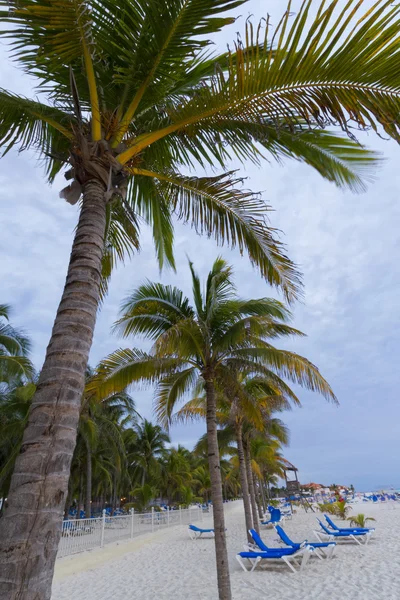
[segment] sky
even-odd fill
[[[335,392],[340,403],[338,407],[307,391],[297,390],[304,406],[281,415],[291,432],[290,444],[284,455],[298,467],[300,482],[354,484],[358,491],[400,486],[398,447],[400,408],[398,399],[399,347],[400,242],[399,229],[400,149],[396,144],[369,133],[359,137],[363,143],[382,152],[385,159],[365,194],[357,195],[339,190],[307,167],[293,161],[280,165],[272,160],[259,168],[247,163],[240,171],[247,178],[246,187],[263,192],[263,196],[274,209],[270,216],[271,224],[282,231],[281,238],[287,245],[289,256],[301,267],[305,289],[304,301],[293,306],[293,325],[307,334],[306,338],[279,344],[305,356],[316,364]],[[58,192],[66,184],[60,175],[51,188],[45,181],[42,167],[32,153],[12,151],[0,160],[0,300],[13,306],[13,324],[23,327],[33,341],[33,359],[37,369],[41,367],[64,282],[78,210],[59,198]],[[177,223],[175,233],[176,272],[159,273],[150,232],[143,228],[141,240],[142,250],[130,263],[118,267],[112,279],[109,294],[99,315],[90,360],[92,366],[117,347],[144,346],[141,340],[120,340],[111,334],[110,328],[117,316],[121,299],[147,278],[177,285],[190,295],[190,278],[187,262],[188,254],[204,279],[218,253],[234,266],[239,293],[244,297],[276,296],[252,268],[247,258],[194,234],[190,227]],[[254,22],[269,12],[275,25],[281,16],[283,3],[277,0],[262,1],[252,0],[238,12],[242,17],[215,41],[218,48],[233,40],[237,31],[243,31],[244,19],[251,15]],[[0,42],[0,86],[31,97],[33,82],[8,61],[4,42]],[[172,443],[191,447],[205,430],[205,423],[171,429]],[[138,410],[145,418],[153,418],[151,390],[132,390]],[[293,2],[293,11],[300,5]]]

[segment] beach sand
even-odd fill
[[[52,600],[217,600],[214,542],[210,539],[190,540],[185,526],[178,526],[171,529],[144,535],[131,541],[111,544],[103,548],[57,560]],[[332,560],[328,561],[313,557],[301,574],[291,573],[285,564],[271,564],[261,571],[246,574],[235,560],[235,554],[243,549],[245,530],[242,501],[226,503],[226,519],[233,599],[315,600],[329,598],[333,600],[400,600],[400,506],[354,505],[352,515],[361,512],[376,519],[376,523],[370,523],[378,528],[367,546],[350,543],[340,543]],[[317,526],[315,514],[299,509],[293,519],[285,522],[285,528],[294,541],[315,540],[312,530]],[[279,546],[275,530],[263,528],[262,536],[267,545]],[[208,517],[203,523],[204,527],[211,526],[211,521]]]

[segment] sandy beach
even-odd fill
[[[190,540],[185,526],[179,526],[171,529],[141,536],[131,541],[111,544],[103,548],[57,560],[52,600],[125,600],[130,597],[145,600],[217,600],[214,542],[210,539]],[[362,512],[376,519],[376,532],[367,546],[346,542],[340,543],[331,562],[313,557],[302,574],[292,574],[284,564],[270,565],[263,570],[248,574],[242,571],[235,558],[235,554],[242,549],[245,539],[244,517],[241,500],[226,505],[226,516],[232,587],[234,600],[263,599],[297,600],[331,598],[345,600],[398,600],[400,596],[400,506],[374,505],[355,505],[352,514]],[[292,520],[286,521],[285,528],[294,541],[315,539],[312,530],[316,528],[315,514],[300,509]],[[262,537],[269,546],[279,546],[275,530],[263,528]],[[212,524],[209,518],[203,522],[205,527]]]

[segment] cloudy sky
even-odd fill
[[[270,215],[273,226],[281,229],[292,259],[299,264],[304,275],[305,301],[294,307],[294,325],[308,334],[308,338],[285,345],[312,360],[331,384],[340,402],[340,407],[327,404],[322,398],[300,390],[303,407],[283,416],[291,431],[291,443],[284,455],[298,466],[301,481],[353,484],[361,490],[400,485],[398,446],[400,410],[398,395],[400,269],[399,265],[400,181],[400,151],[396,144],[371,135],[363,135],[362,142],[383,152],[386,159],[366,193],[358,196],[341,192],[307,167],[291,162],[281,165],[266,162],[260,170],[249,164],[242,171],[248,178],[246,185],[256,191],[262,190],[265,198],[276,210]],[[65,278],[77,210],[58,198],[58,192],[65,184],[60,177],[51,188],[44,182],[42,169],[32,154],[12,152],[0,160],[0,301],[13,304],[14,324],[23,326],[34,342],[33,357],[37,369],[41,366]],[[250,297],[274,295],[245,259],[227,249],[217,248],[213,241],[195,236],[190,228],[177,224],[175,245],[177,273],[164,272],[161,279],[179,286],[191,294],[186,255],[191,257],[201,275],[206,275],[216,255],[220,253],[235,266],[237,284],[242,295]],[[108,298],[99,316],[90,361],[92,366],[103,356],[125,343],[110,335],[110,327],[117,315],[121,299],[147,277],[154,280],[160,279],[149,232],[143,229],[141,254],[124,267],[119,267],[113,278]],[[256,21],[263,16],[266,4],[275,24],[281,15],[283,3],[277,0],[252,0],[240,11],[242,18],[215,42],[222,47],[243,29],[243,21],[250,13]],[[3,42],[0,48],[0,87],[31,95],[32,83],[7,61]],[[192,446],[205,429],[203,424],[172,429],[172,442]],[[151,392],[134,391],[139,413],[152,419]]]

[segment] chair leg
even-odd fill
[[[253,572],[257,566],[260,561],[262,560],[261,557],[257,557],[254,561],[254,559],[250,559],[253,565],[250,571],[251,572]]]
[[[290,561],[286,556],[282,556],[281,558],[294,573],[298,573],[297,572],[293,566],[290,562]]]
[[[314,551],[310,548],[308,548],[304,550],[303,559],[301,563],[300,570],[301,571],[304,569],[308,562],[311,556],[311,553]]]
[[[320,560],[324,560],[324,559],[319,550],[320,549],[314,548],[313,547],[313,551]]]
[[[236,558],[238,562],[244,571],[246,572],[248,571],[243,561],[241,556],[240,555],[236,555]]]
[[[357,538],[357,537],[351,534],[350,536],[353,540],[357,542],[358,545],[362,545],[362,544]]]
[[[332,544],[326,548],[326,557],[327,559],[331,559],[333,556],[336,546]]]

